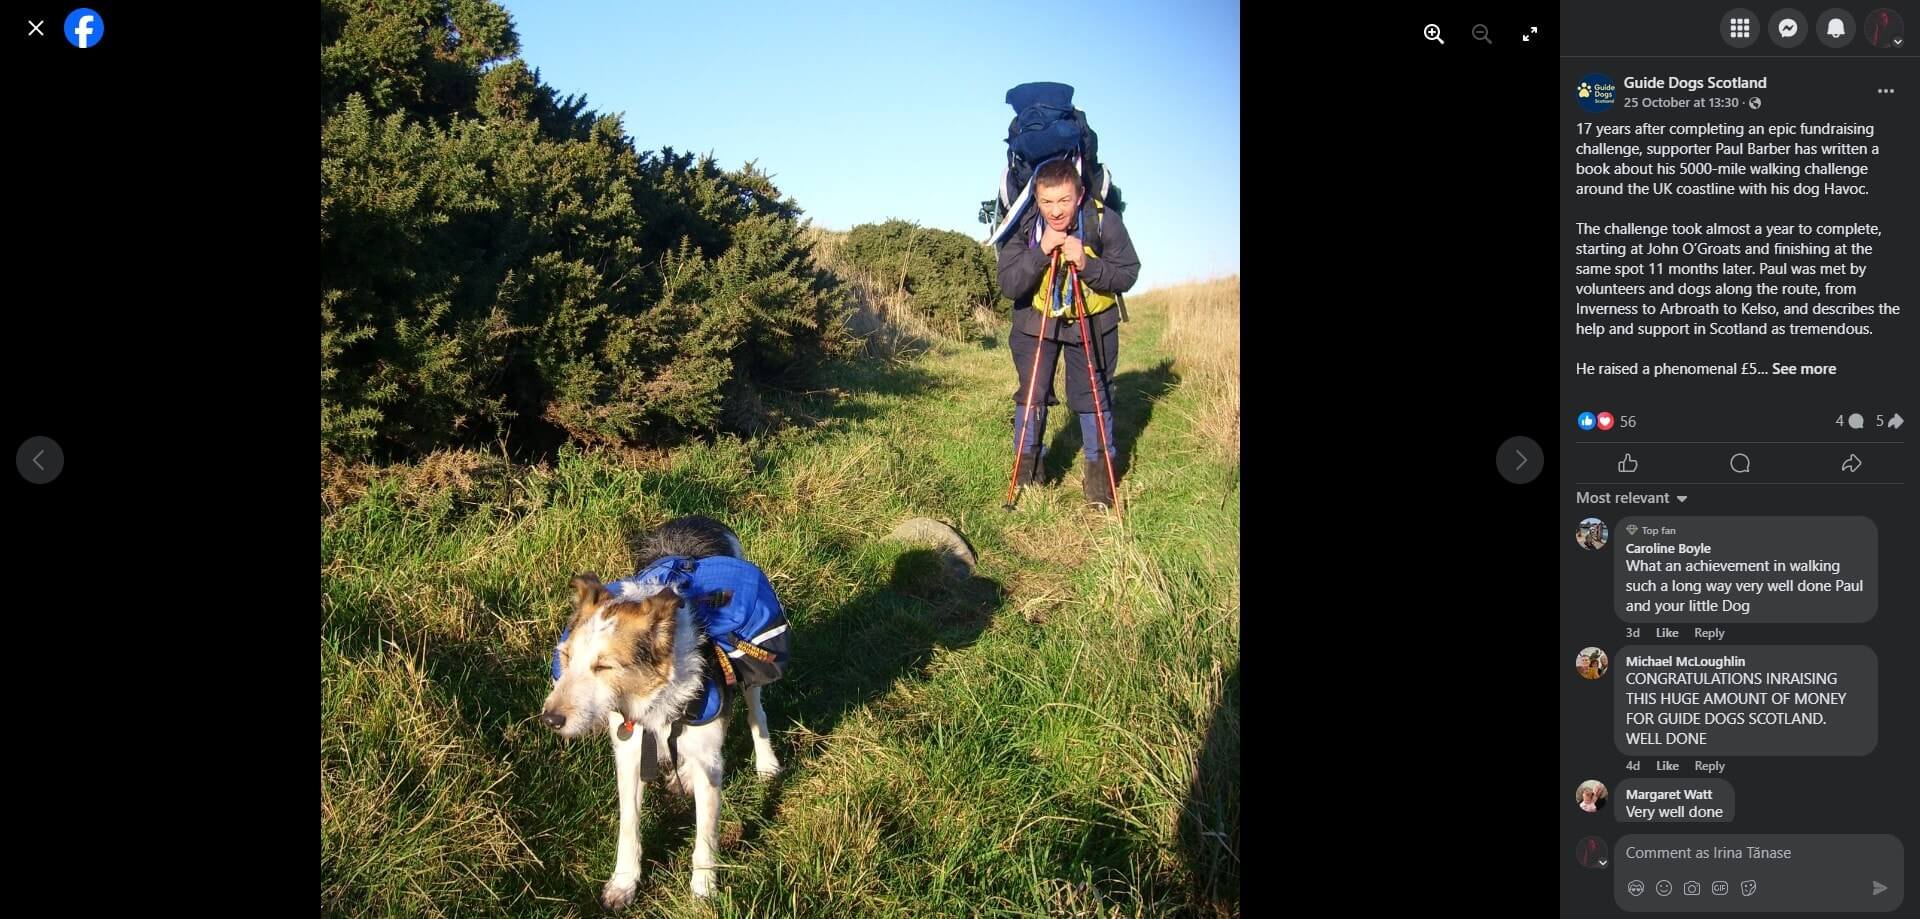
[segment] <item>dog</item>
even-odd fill
[[[729,642],[702,629],[696,604],[725,605],[734,601],[731,590],[707,596],[687,596],[684,586],[628,581],[607,585],[591,574],[573,577],[574,613],[557,649],[555,683],[543,706],[541,721],[568,740],[606,730],[611,738],[616,767],[619,803],[618,842],[614,871],[601,892],[602,905],[615,910],[633,902],[640,871],[639,819],[645,783],[658,771],[666,774],[669,789],[693,796],[697,816],[691,887],[696,897],[710,897],[714,889],[720,791],[724,777],[722,749],[730,705],[728,687],[737,687],[746,698],[751,722],[756,772],[766,779],[778,774],[781,767],[770,740],[759,684],[745,677],[762,664],[742,652],[765,653],[746,639]],[[707,567],[747,573],[746,592],[773,594],[763,575],[746,563],[739,539],[730,528],[712,518],[693,516],[670,521],[643,537],[636,559],[643,575],[680,560],[739,559]],[[784,617],[777,628],[754,636],[754,641],[779,644],[784,663]]]

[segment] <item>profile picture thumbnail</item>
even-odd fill
[[[1604,868],[1608,859],[1608,847],[1605,841],[1598,837],[1590,836],[1583,839],[1576,845],[1575,860],[1582,868],[1599,869]]]
[[[1610,532],[1606,524],[1597,517],[1589,517],[1580,521],[1576,530],[1576,542],[1582,549],[1597,550],[1604,548],[1610,537]]]
[[[1583,812],[1594,813],[1605,807],[1607,799],[1608,792],[1604,784],[1597,780],[1587,780],[1579,785],[1575,796],[1578,806]]]
[[[1582,109],[1591,112],[1602,112],[1611,107],[1616,100],[1616,86],[1611,77],[1601,73],[1591,73],[1580,78],[1574,89],[1576,101]]]
[[[1609,670],[1610,662],[1608,656],[1605,651],[1597,647],[1588,647],[1579,652],[1576,658],[1576,671],[1586,680],[1596,680],[1605,676]]]

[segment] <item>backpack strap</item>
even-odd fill
[[[987,242],[992,246],[998,248],[1011,230],[1019,226],[1021,216],[1028,210],[1033,192],[1033,176],[1029,175],[1026,184],[1005,211],[1004,219],[990,235]]]
[[[1104,204],[1100,198],[1094,198],[1094,205],[1096,213],[1096,238],[1099,238],[1104,216]],[[1130,321],[1126,308],[1123,293],[1115,292],[1114,296],[1119,312],[1121,323]]]

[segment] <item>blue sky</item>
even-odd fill
[[[1126,221],[1144,265],[1136,291],[1239,271],[1239,6],[1237,2],[1067,4],[1058,22],[1045,22],[1033,2],[805,2],[543,2],[504,0],[522,40],[522,57],[561,93],[585,94],[592,110],[623,113],[625,129],[641,148],[711,152],[729,169],[754,159],[818,226],[836,229],[897,217],[983,239],[987,228],[976,220],[979,203],[991,197],[1005,159],[1005,129],[1013,114],[1003,95],[1016,83],[1045,80],[1072,84],[1127,204]]]

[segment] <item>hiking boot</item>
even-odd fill
[[[1038,487],[1043,484],[1043,471],[1042,454],[1038,449],[1031,452],[1024,452],[1019,456],[1016,477],[1016,481],[1021,488]]]
[[[1105,463],[1100,460],[1083,462],[1083,493],[1088,504],[1103,509],[1111,509],[1114,504],[1114,495],[1108,479]]]

